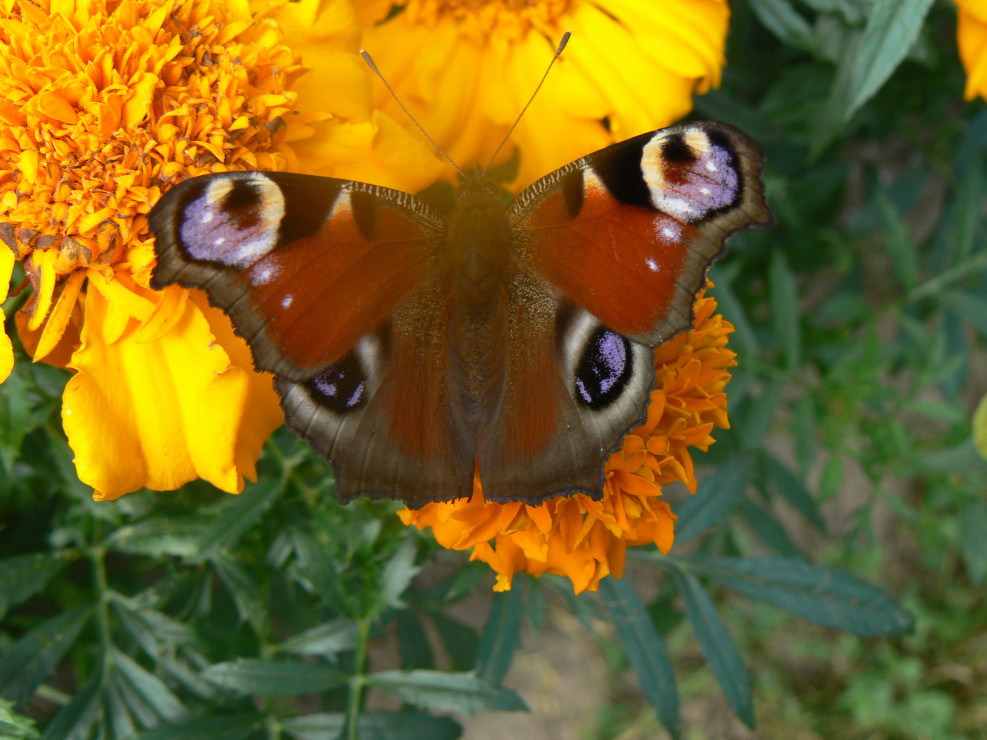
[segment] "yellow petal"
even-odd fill
[[[78,270],[72,273],[66,282],[52,312],[43,329],[33,357],[36,362],[46,357],[58,344],[64,334],[69,321],[75,308],[80,291],[86,275],[86,271]]]
[[[5,331],[5,314],[0,308],[0,383],[4,382],[9,376],[13,368],[14,361],[12,343]],[[15,260],[13,253],[0,245],[0,305],[6,300]]]
[[[232,365],[198,308],[189,301],[173,331],[156,342],[135,342],[131,335],[138,322],[129,319],[130,329],[111,344],[104,340],[103,325],[116,323],[113,313],[127,315],[124,310],[111,304],[97,289],[87,291],[86,319],[81,346],[73,355],[70,367],[77,371],[63,392],[63,423],[81,480],[93,487],[96,500],[113,499],[144,486],[158,490],[172,490],[199,476],[228,492],[242,491],[243,478],[235,463],[235,445],[249,391],[247,371]]]

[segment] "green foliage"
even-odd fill
[[[21,738],[298,738],[457,738],[462,717],[478,711],[525,709],[522,697],[503,685],[526,626],[542,630],[547,612],[564,604],[638,678],[640,693],[604,709],[599,736],[652,737],[659,722],[672,736],[703,731],[682,722],[682,706],[707,704],[718,690],[741,722],[777,737],[972,737],[982,731],[987,681],[983,584],[987,577],[986,410],[973,426],[973,408],[984,392],[987,286],[984,207],[987,190],[987,110],[961,100],[964,79],[955,48],[955,11],[949,3],[848,0],[753,0],[734,4],[724,86],[696,100],[697,116],[724,119],[746,130],[766,147],[768,192],[779,226],[738,236],[712,275],[721,312],[737,327],[730,342],[740,359],[729,388],[731,428],[703,458],[698,494],[675,500],[677,545],[669,557],[641,547],[627,570],[643,579],[603,580],[599,595],[572,596],[571,583],[554,577],[516,579],[513,592],[495,595],[485,619],[463,620],[455,609],[492,585],[487,567],[440,553],[430,538],[401,526],[392,503],[336,503],[326,464],[283,431],[272,438],[261,461],[260,481],[235,498],[197,484],[172,494],[137,493],[97,506],[76,476],[58,417],[66,375],[20,355],[0,401],[0,735]],[[695,640],[709,675],[684,658]]]

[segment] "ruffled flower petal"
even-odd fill
[[[729,12],[726,0],[551,0],[535,3],[488,0],[484,2],[409,0],[398,13],[386,2],[361,3],[357,11],[365,30],[364,41],[386,78],[425,129],[462,168],[485,163],[533,93],[563,32],[572,29],[573,39],[517,127],[512,139],[520,151],[520,168],[514,184],[524,185],[580,156],[619,140],[667,125],[690,110],[692,95],[719,84]],[[383,110],[402,121],[400,112],[384,89],[378,89],[375,100]]]
[[[93,487],[96,500],[112,499],[143,486],[158,490],[171,490],[200,477],[229,492],[242,491],[244,473],[254,477],[252,462],[242,467],[243,456],[256,458],[261,440],[282,422],[276,397],[269,382],[264,393],[251,383],[249,372],[231,362],[229,354],[218,343],[201,309],[191,301],[184,301],[177,321],[168,333],[150,341],[140,335],[141,323],[98,290],[90,290],[86,297],[86,320],[79,349],[73,354],[70,368],[76,371],[64,392],[62,414],[80,480]]]
[[[12,343],[5,330],[5,315],[0,307],[0,383],[4,382],[9,376],[12,371],[14,361]],[[0,246],[0,305],[6,300],[15,262],[15,256],[11,251]]]

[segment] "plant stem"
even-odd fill
[[[365,686],[365,675],[369,642],[370,619],[365,617],[357,620],[357,639],[355,649],[353,674],[350,680],[350,687],[346,721],[347,731],[347,740],[359,740],[358,720],[362,704],[362,693]]]

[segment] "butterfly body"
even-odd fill
[[[527,188],[505,210],[500,189],[479,172],[466,175],[451,214],[441,216],[408,194],[363,183],[283,173],[228,173],[192,179],[170,190],[149,214],[158,260],[151,285],[179,284],[203,288],[250,344],[257,370],[273,372],[288,426],[329,459],[343,500],[359,495],[399,498],[411,506],[469,496],[478,473],[487,500],[536,502],[577,491],[602,496],[604,461],[645,413],[654,381],[653,347],[692,325],[692,304],[730,232],[772,219],[763,197],[760,150],[742,133],[720,123],[689,124],[636,137],[573,162]]]

